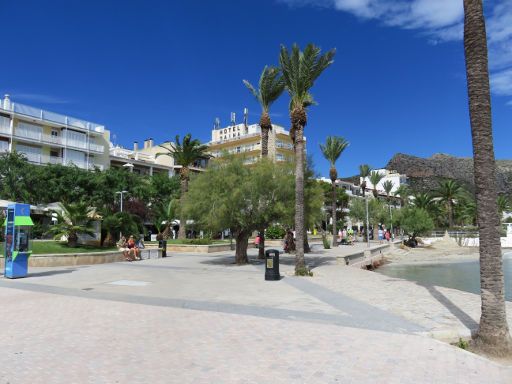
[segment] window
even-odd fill
[[[21,153],[25,155],[30,162],[39,163],[41,162],[41,148],[39,147],[34,147],[20,144],[16,144],[16,151]]]
[[[19,122],[17,126],[16,132],[16,135],[20,136],[37,140],[41,140],[42,127],[24,122]]]
[[[56,130],[52,130],[51,132],[51,136],[53,137],[57,137],[59,136],[59,132]]]
[[[58,150],[51,150],[50,152],[50,156],[53,157],[60,157],[60,154]]]

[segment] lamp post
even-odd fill
[[[128,191],[124,190],[120,191],[117,191],[116,194],[120,194],[120,212],[123,212],[123,198],[124,194],[128,193]]]

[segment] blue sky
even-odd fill
[[[309,153],[313,154],[317,172],[326,176],[329,169],[318,148],[327,135],[342,135],[351,143],[337,165],[341,176],[355,175],[359,164],[367,163],[374,167],[384,166],[394,153],[401,152],[425,157],[439,152],[471,157],[471,146],[462,39],[462,0],[341,0],[149,1],[21,1],[0,0],[3,46],[0,64],[0,93],[10,93],[13,100],[105,124],[116,137],[115,142],[130,148],[133,141],[151,137],[160,142],[188,132],[208,142],[215,117],[220,117],[222,126],[228,124],[231,110],[241,119],[243,108],[249,107],[251,122],[258,122],[259,108],[241,82],[243,78],[255,83],[264,65],[277,63],[280,45],[315,43],[324,49],[337,48],[335,63],[319,78],[312,91],[319,105],[311,108],[306,132]],[[487,0],[486,5],[491,61],[496,158],[512,158],[512,2],[505,0]],[[288,96],[284,95],[273,107],[273,121],[288,128]]]

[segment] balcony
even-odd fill
[[[134,152],[134,151],[119,147],[115,147],[110,149],[110,155],[116,157],[123,158],[129,160],[134,160],[151,163],[155,163],[156,161],[155,156],[147,154],[138,152]]]
[[[1,109],[21,115],[66,126],[99,133],[103,133],[105,131],[105,127],[101,125],[83,120],[43,110],[18,103],[10,103],[10,105],[4,105]]]
[[[74,161],[69,161],[65,163],[63,157],[58,157],[40,154],[32,153],[20,152],[25,156],[30,163],[41,165],[48,164],[58,164],[72,166],[70,165],[75,165],[79,168],[92,170],[95,168],[102,170],[104,170],[104,166],[100,164],[97,164],[91,161],[88,163],[84,161],[80,162]],[[2,151],[2,147],[0,147],[0,152]]]
[[[39,144],[44,143],[54,145],[70,147],[82,150],[87,152],[87,143],[88,142],[69,138],[66,140],[65,134],[64,136],[56,136],[34,131],[26,130],[15,129],[14,135],[16,138],[27,139],[31,141],[37,142]],[[89,150],[99,153],[104,153],[104,147],[105,146],[91,143],[89,145]],[[7,129],[5,133],[9,134],[11,130]],[[1,126],[0,127],[0,133],[4,133]]]

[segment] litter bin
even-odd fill
[[[162,257],[166,257],[167,256],[166,253],[167,241],[165,240],[159,240],[159,248],[163,249],[162,250]]]
[[[279,251],[275,249],[270,249],[265,252],[265,280],[273,281],[280,280],[279,265]]]

